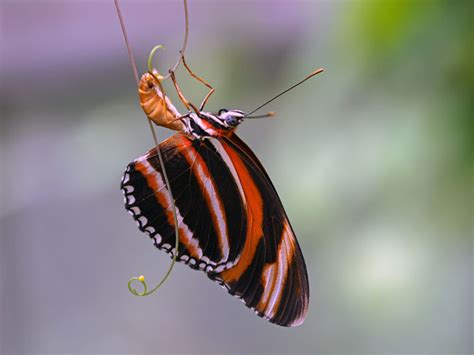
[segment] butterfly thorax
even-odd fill
[[[184,132],[196,138],[213,137],[217,138],[231,135],[242,121],[245,116],[244,112],[240,110],[232,110],[222,109],[217,113],[205,112],[203,111],[198,113],[192,112],[183,118]]]

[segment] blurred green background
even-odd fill
[[[144,273],[150,283],[163,275],[171,260],[155,249],[124,210],[119,184],[125,165],[152,146],[152,139],[140,108],[113,1],[1,1],[1,8],[1,295],[1,353],[194,353],[467,354],[473,352],[472,261],[473,103],[473,6],[467,1],[373,1],[189,1],[190,34],[187,58],[192,68],[217,88],[207,107],[212,111],[223,107],[249,110],[322,65],[326,72],[266,107],[279,113],[276,118],[244,123],[239,135],[254,149],[272,178],[300,241],[307,262],[311,288],[310,312],[303,326],[293,329],[280,328],[261,320],[203,275],[179,264],[166,285],[154,296],[136,299],[126,288],[128,278]],[[120,1],[137,62],[143,72],[148,51],[157,43],[167,46],[156,58],[162,71],[173,65],[183,37],[183,9],[180,1]],[[200,102],[206,91],[181,71],[177,74],[183,90],[194,102]],[[160,140],[172,133],[161,128]]]

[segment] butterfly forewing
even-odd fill
[[[292,326],[301,324],[307,312],[309,299],[309,288],[306,267],[300,248],[277,193],[262,165],[247,145],[234,134],[228,139],[218,140],[231,158],[232,165],[237,168],[236,170],[243,184],[247,200],[254,205],[254,211],[248,210],[248,215],[253,217],[253,225],[261,223],[261,232],[258,227],[250,238],[258,241],[255,253],[251,263],[240,276],[236,275],[237,266],[220,274],[230,286],[230,291],[242,296],[245,302],[249,307],[254,308],[257,313],[270,321],[281,325]],[[239,281],[231,281],[236,276]],[[253,184],[255,188],[247,188]],[[264,233],[261,238],[259,233]]]
[[[299,246],[279,198],[265,170],[254,154],[236,135],[220,138],[192,139],[184,134],[178,133],[160,144],[175,200],[179,226],[179,241],[178,260],[207,273],[209,277],[224,286],[228,292],[241,298],[246,305],[254,310],[257,314],[274,323],[286,326],[302,324],[308,308],[309,290],[305,263]],[[174,223],[171,205],[156,152],[153,148],[148,153],[129,164],[122,182],[126,208],[134,217],[142,231],[148,234],[157,247],[173,255],[174,251]]]

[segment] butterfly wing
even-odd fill
[[[285,326],[294,326],[302,323],[307,312],[309,299],[309,288],[305,263],[298,243],[276,191],[263,167],[251,150],[235,135],[223,138],[192,139],[180,132],[160,144],[175,200],[179,226],[179,246],[177,260],[197,269],[205,271],[210,278],[218,282],[258,314],[271,322]],[[158,248],[174,256],[174,221],[170,202],[156,153],[154,149],[128,165],[122,181],[126,208],[134,217],[140,230],[148,234]]]

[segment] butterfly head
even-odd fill
[[[193,135],[195,137],[200,138],[208,136],[217,137],[227,136],[231,135],[246,116],[244,112],[240,110],[234,110],[222,109],[217,112],[208,112],[202,111],[198,113],[190,112],[185,117],[183,121],[185,127],[184,131],[189,134]]]
[[[220,109],[216,116],[223,124],[223,125],[228,127],[230,128],[234,128],[238,126],[243,120],[245,116],[244,112],[240,110],[230,110],[223,108],[224,109]]]

